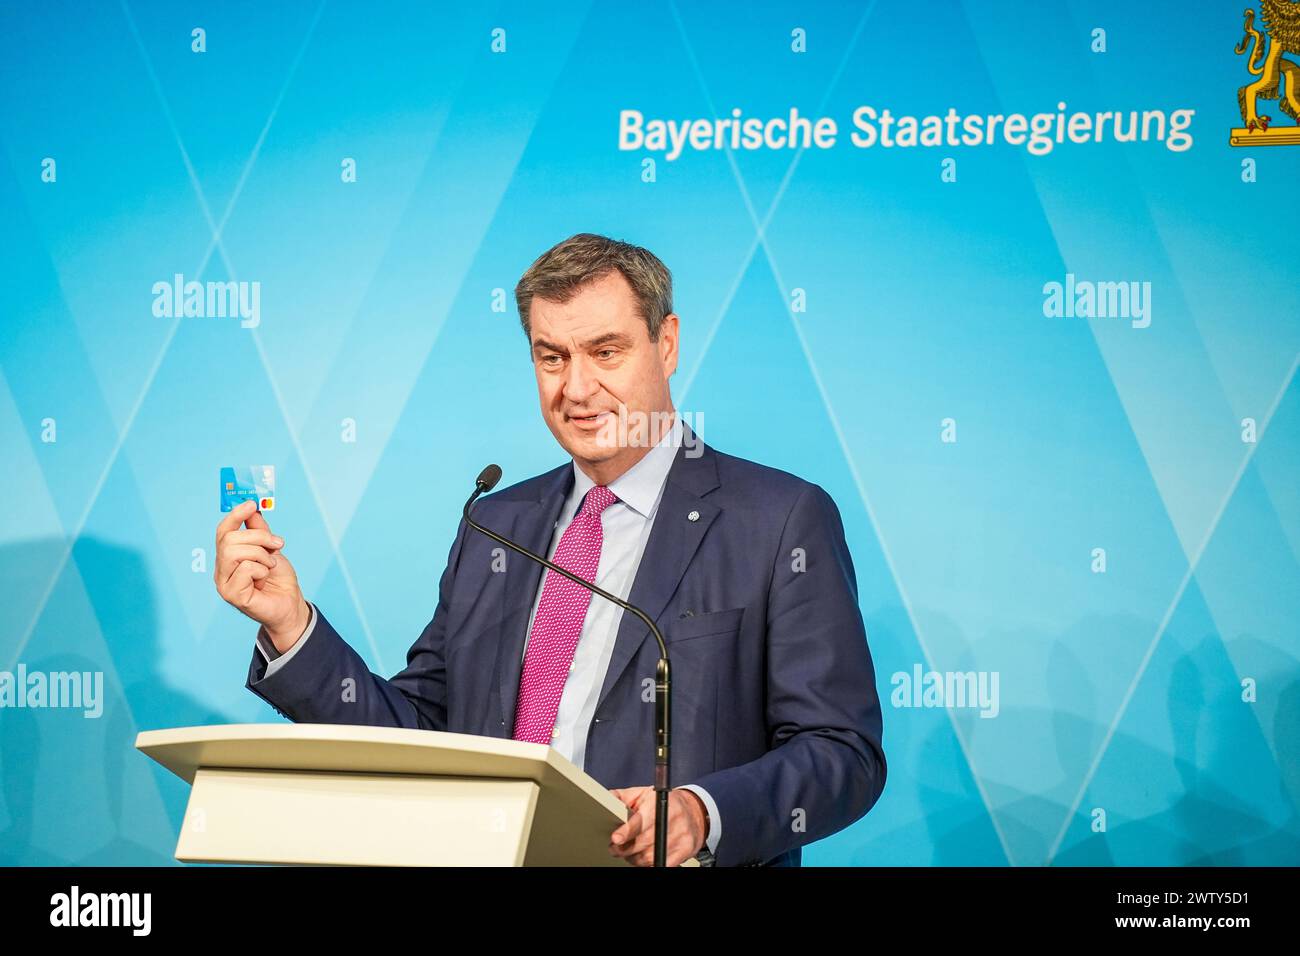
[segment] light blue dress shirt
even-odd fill
[[[682,423],[676,414],[671,428],[643,458],[607,486],[617,499],[602,512],[602,548],[594,584],[627,601],[656,514],[669,470],[682,441]],[[588,735],[623,613],[621,608],[593,594],[560,701],[551,746],[581,770],[583,766]],[[573,462],[574,483],[557,520],[547,556],[553,560],[559,541],[595,482]],[[311,618],[303,635],[287,652],[278,656],[260,629],[257,643],[268,663],[265,677],[285,666],[312,633],[317,619],[316,608],[311,604]],[[722,825],[714,799],[698,785],[686,785],[705,803],[710,821],[706,844],[710,854],[716,854]],[[531,635],[533,621],[549,571],[543,572],[534,600],[527,633]],[[508,554],[508,561],[528,561],[522,555]]]

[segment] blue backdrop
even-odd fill
[[[1251,864],[1300,862],[1300,492],[1300,316],[1294,230],[1300,208],[1300,145],[1229,146],[1247,73],[1240,2],[577,4],[123,3],[7,3],[0,10],[0,221],[3,225],[0,432],[10,490],[0,529],[0,671],[101,673],[103,710],[9,705],[0,710],[0,861],[19,863],[169,863],[188,788],[130,748],[141,729],[281,719],[243,686],[255,628],[214,593],[211,562],[221,465],[276,464],[279,501],[270,517],[308,592],[379,673],[394,673],[429,616],[461,504],[481,466],[497,460],[512,483],[567,460],[544,425],[511,290],[533,258],[573,232],[594,231],[649,247],[672,269],[683,343],[674,401],[714,447],[797,473],[826,487],[843,512],[882,700],[889,779],[880,803],[853,827],[804,851],[807,864]],[[649,122],[789,117],[790,111],[835,122],[833,144],[714,147],[621,141],[625,110]],[[248,307],[238,315],[173,315],[162,292],[174,279],[237,283]],[[1033,150],[987,117],[1045,114],[1049,148]],[[862,106],[920,120],[917,144],[854,118]],[[1101,112],[1139,113],[1148,135],[1090,134]],[[922,690],[964,678],[997,694],[978,705]],[[922,118],[957,115],[956,141]],[[1089,313],[1083,283],[1110,283]],[[1276,129],[1294,122],[1261,100]]]

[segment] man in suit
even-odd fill
[[[881,710],[850,557],[837,507],[822,488],[793,475],[717,451],[700,440],[673,407],[668,381],[678,362],[679,327],[667,268],[645,248],[581,233],[544,252],[516,285],[516,298],[547,426],[573,461],[480,499],[473,514],[479,522],[643,609],[663,631],[672,667],[673,743],[667,863],[800,865],[801,846],[847,827],[874,806],[886,779]],[[433,617],[408,652],[406,668],[388,680],[372,673],[314,604],[305,601],[283,545],[251,502],[218,524],[215,580],[221,597],[260,623],[246,686],[294,721],[422,728],[548,743],[616,794],[629,809],[629,819],[612,832],[609,852],[641,866],[652,863],[654,845],[653,732],[657,643],[642,621],[549,570],[508,551],[461,521],[450,551]]]

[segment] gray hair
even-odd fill
[[[644,248],[591,233],[580,233],[566,239],[544,252],[526,271],[515,288],[516,303],[522,328],[531,341],[530,314],[533,297],[565,304],[585,285],[603,278],[614,270],[619,271],[631,287],[653,343],[657,340],[662,319],[673,311],[671,273],[659,258]]]

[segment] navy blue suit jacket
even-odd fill
[[[667,642],[672,676],[672,785],[699,784],[714,798],[722,825],[715,864],[800,865],[800,847],[838,831],[860,818],[877,802],[886,778],[881,709],[857,594],[855,574],[836,504],[821,487],[781,471],[721,453],[689,436],[677,451],[628,600],[655,620]],[[510,738],[528,622],[542,568],[509,551],[505,571],[493,571],[495,543],[461,522],[450,552],[433,618],[409,650],[405,669],[389,680],[373,674],[318,610],[316,629],[287,665],[267,679],[262,654],[254,649],[247,686],[294,721],[398,726]],[[655,673],[659,647],[645,624],[624,612],[587,743],[583,769],[608,789],[652,785],[654,707],[642,690]],[[573,477],[571,462],[480,499],[474,511],[476,521],[544,555]],[[343,703],[338,689],[348,676],[357,680],[357,701]]]

